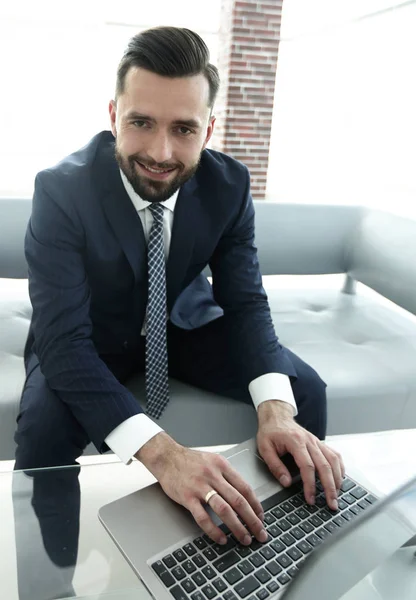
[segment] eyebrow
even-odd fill
[[[193,119],[178,119],[173,121],[173,125],[178,125],[185,126],[196,129],[200,128],[200,124],[197,120]],[[150,116],[135,112],[136,111],[132,111],[127,114],[125,119],[130,120],[134,119],[148,121],[154,123],[157,121]]]

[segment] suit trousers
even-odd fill
[[[78,547],[80,502],[79,468],[75,466],[66,470],[26,471],[15,477],[13,500],[14,506],[19,592],[21,600],[43,600],[73,595],[72,579],[77,559]],[[27,361],[26,370],[28,374],[22,395],[15,438],[17,445],[15,469],[25,471],[33,468],[74,465],[89,442],[88,436],[66,406],[49,386],[38,365],[36,356],[32,355]],[[230,361],[223,316],[199,329],[184,331],[168,323],[168,340],[169,372],[171,376],[204,389],[233,398],[238,402],[252,402],[247,387],[240,384],[237,370]],[[298,409],[297,422],[323,440],[326,429],[326,385],[313,369],[288,349],[282,348],[293,364],[298,377],[290,380]],[[145,338],[135,355],[114,355],[101,357],[119,380],[125,384],[132,375],[145,369]],[[44,548],[44,553],[31,551],[40,532],[41,539],[38,545]],[[33,523],[30,527],[29,513]]]

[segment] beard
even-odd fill
[[[188,167],[179,162],[170,164],[160,164],[148,159],[142,159],[140,155],[136,154],[126,157],[122,156],[117,147],[116,142],[115,153],[115,157],[119,166],[137,194],[144,200],[148,202],[163,202],[167,200],[186,182],[193,176],[198,169],[202,153],[202,149],[199,155],[197,162]],[[137,161],[146,167],[162,169],[177,169],[176,176],[170,181],[157,181],[138,173],[137,168]]]

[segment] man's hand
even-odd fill
[[[250,532],[262,543],[268,539],[263,524],[263,510],[252,489],[222,455],[192,450],[178,444],[163,431],[155,436],[138,451],[136,458],[142,462],[157,479],[165,492],[171,499],[188,509],[201,529],[213,540],[223,544],[227,542],[225,535],[213,522],[204,506],[207,493],[214,489],[217,493],[209,501],[210,507],[227,526],[237,539],[243,544],[248,545],[252,540]],[[240,521],[238,515],[247,526],[247,530]]]
[[[328,506],[335,511],[338,507],[337,497],[345,472],[341,455],[328,447],[312,434],[296,423],[293,417],[293,409],[289,404],[276,400],[263,402],[258,408],[258,423],[257,444],[260,454],[267,464],[271,472],[285,488],[291,484],[291,477],[288,470],[279,457],[288,452],[292,455],[299,468],[303,483],[306,501],[311,504],[315,504],[315,469],[318,473],[320,480],[324,488]]]

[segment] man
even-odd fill
[[[286,486],[291,477],[279,457],[287,451],[293,455],[301,471],[307,502],[314,503],[316,469],[324,486],[329,507],[335,508],[344,470],[341,457],[323,444],[326,425],[326,386],[313,369],[277,342],[261,280],[254,242],[254,215],[247,168],[226,155],[205,149],[214,129],[213,107],[219,83],[217,69],[209,63],[209,52],[202,39],[190,30],[166,27],[144,31],[132,39],[118,69],[115,100],[110,103],[111,132],[101,132],[87,146],[37,175],[32,213],[25,242],[33,316],[25,353],[27,378],[18,419],[16,469],[73,464],[91,439],[101,453],[110,448],[127,463],[135,456],[156,476],[167,495],[190,510],[198,524],[214,540],[225,544],[223,533],[213,523],[204,507],[206,500],[242,543],[249,544],[252,535],[265,542],[261,507],[252,490],[223,457],[182,447],[156,424],[169,400],[167,374],[237,400],[254,402],[258,413],[258,450],[275,476]],[[123,383],[136,371],[146,371],[147,416]],[[213,275],[213,290],[201,272],[208,263]]]

